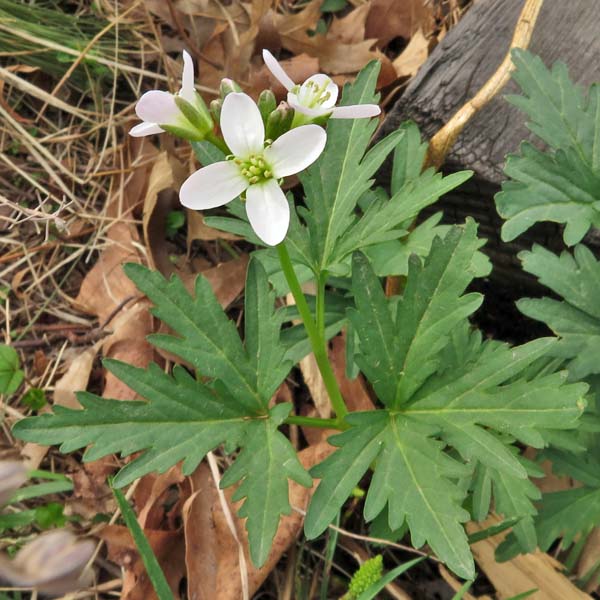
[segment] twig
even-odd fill
[[[442,561],[436,557],[428,553],[406,545],[400,544],[381,538],[376,538],[353,533],[337,526],[331,524],[327,527],[337,532],[346,537],[363,541],[370,543],[375,543],[391,547],[411,553],[426,557],[438,563],[442,563]],[[306,517],[306,511],[298,507],[292,506],[293,510]]]
[[[26,248],[24,245],[23,249],[16,250],[6,254],[4,256],[0,256],[0,264],[14,262],[12,261],[26,254],[30,254],[54,248],[63,245],[69,241],[86,235],[97,230],[95,227],[91,226],[75,233],[60,238],[56,241],[41,244],[32,248]]]
[[[493,99],[509,80],[511,73],[514,69],[511,56],[511,51],[516,48],[526,48],[529,44],[535,24],[544,0],[526,0],[516,25],[510,47],[503,61],[496,71],[473,98],[461,107],[451,118],[431,139],[425,161],[424,168],[433,166],[437,169],[441,166],[456,140],[466,125],[473,116]]]

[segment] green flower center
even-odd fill
[[[299,102],[304,106],[308,108],[315,108],[323,104],[330,99],[331,95],[326,89],[330,82],[330,80],[326,80],[322,85],[318,85],[315,81],[308,81],[298,88],[296,92]]]
[[[273,177],[273,173],[272,169],[265,160],[263,155],[259,154],[255,154],[243,159],[235,157],[233,159],[235,163],[239,166],[241,173],[248,181],[252,185],[259,183],[265,182]]]

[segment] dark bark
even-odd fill
[[[489,280],[481,283],[494,298],[495,304],[488,308],[499,313],[492,319],[501,322],[501,316],[513,313],[512,301],[525,295],[540,295],[543,291],[521,268],[515,254],[536,242],[556,251],[563,247],[560,227],[552,224],[539,224],[509,244],[501,242],[499,233],[502,221],[497,214],[493,198],[504,178],[502,170],[506,154],[516,152],[522,140],[531,138],[522,113],[504,99],[504,94],[518,93],[518,86],[512,81],[465,127],[443,168],[445,172],[472,168],[475,172],[475,177],[458,191],[448,196],[432,210],[444,209],[446,222],[463,222],[466,216],[473,216],[480,224],[480,234],[489,240],[486,249],[494,264],[494,270]],[[405,120],[413,119],[418,125],[427,140],[468,100],[473,97],[501,63],[508,49],[523,0],[479,0],[439,44],[388,115],[378,135],[389,133]],[[572,79],[586,87],[600,78],[600,10],[595,0],[545,0],[533,34],[530,50],[541,57],[548,67],[559,60],[567,64]],[[586,239],[587,243],[598,249],[600,245],[596,239]]]

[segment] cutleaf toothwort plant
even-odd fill
[[[539,501],[539,512],[529,506],[529,537],[519,535],[516,529],[499,549],[499,558],[506,558],[530,549],[535,539],[542,550],[548,550],[560,537],[563,550],[573,545],[568,562],[574,566],[590,532],[600,525],[600,415],[598,408],[600,387],[600,263],[592,250],[580,242],[591,229],[591,240],[596,239],[600,222],[600,83],[593,84],[587,91],[573,83],[564,64],[558,63],[549,70],[539,58],[523,51],[514,51],[513,58],[516,68],[514,78],[521,88],[521,95],[508,97],[529,119],[528,127],[541,144],[522,143],[519,154],[509,155],[505,168],[508,179],[496,197],[496,206],[501,216],[506,219],[502,229],[503,240],[512,240],[540,220],[564,224],[563,239],[565,244],[574,248],[558,255],[537,245],[519,255],[524,269],[554,293],[554,297],[524,298],[517,303],[519,310],[528,317],[545,323],[560,338],[545,360],[568,370],[568,381],[590,384],[588,407],[577,429],[552,434],[552,446],[540,453],[539,460],[549,460],[555,474],[568,476],[580,483],[572,489],[532,496]]]
[[[193,87],[191,62],[187,56],[180,93],[148,92],[139,101],[136,112],[145,122],[131,130],[134,135],[168,132],[190,140],[202,167],[181,186],[181,202],[190,209],[207,210],[226,205],[219,214],[208,213],[205,222],[262,246],[254,252],[247,271],[243,332],[224,314],[206,279],[199,275],[192,294],[175,275],[170,279],[137,263],[123,266],[127,275],[154,305],[153,312],[171,333],[150,335],[150,343],[182,359],[169,373],[153,363],[146,370],[108,359],[104,366],[139,394],[143,401],[118,401],[80,392],[81,411],[56,406],[53,413],[22,420],[13,429],[19,438],[45,444],[60,444],[63,453],[85,448],[84,460],[94,460],[110,453],[137,454],[115,477],[115,486],[127,485],[150,471],[164,471],[181,460],[184,473],[191,473],[209,452],[220,446],[234,457],[221,482],[222,487],[236,485],[233,499],[243,501],[239,514],[246,519],[252,559],[257,566],[266,561],[281,515],[289,514],[288,481],[311,487],[315,476],[321,480],[308,508],[304,530],[309,539],[322,535],[357,486],[367,486],[363,512],[380,536],[398,537],[408,532],[415,548],[426,545],[460,577],[474,578],[474,565],[463,523],[486,517],[492,505],[514,523],[514,535],[525,549],[536,547],[537,488],[528,478],[539,473],[537,467],[520,454],[524,444],[541,449],[575,438],[589,385],[569,378],[556,357],[592,342],[579,338],[563,343],[548,337],[517,347],[485,339],[468,321],[483,299],[467,289],[473,280],[490,272],[474,220],[452,227],[440,224],[439,213],[417,224],[418,213],[470,177],[470,171],[444,177],[432,169],[421,170],[426,148],[415,125],[408,123],[374,145],[370,142],[376,128],[378,62],[367,65],[352,84],[345,86],[338,106],[338,88],[327,76],[318,74],[297,86],[269,52],[264,54],[268,67],[289,91],[287,102],[277,106],[272,92],[264,91],[257,104],[230,80],[223,81],[220,98],[208,109]],[[331,401],[333,417],[325,419],[295,415],[292,403],[272,404],[272,397],[297,362],[310,352],[314,354]],[[326,342],[344,327],[348,375],[362,373],[372,388],[373,411],[350,413],[329,361]],[[339,429],[330,439],[334,453],[308,473],[285,434],[289,425]],[[374,174],[392,153],[390,193],[373,185]],[[401,294],[389,296],[384,293],[381,277],[403,275]],[[586,322],[600,315],[574,295],[568,298]],[[283,191],[286,177],[297,173],[304,192],[293,197]],[[277,308],[275,298],[292,291],[296,307]],[[314,280],[316,296],[305,297],[300,283]],[[584,361],[573,362],[586,373],[596,368]]]

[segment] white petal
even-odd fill
[[[184,63],[182,75],[182,84],[180,92],[180,96],[185,100],[193,104],[195,97],[194,74],[194,69],[192,57],[190,55],[187,51],[183,50],[183,61]]]
[[[332,118],[346,119],[365,118],[377,116],[382,112],[378,105],[370,104],[361,104],[357,105],[337,107],[333,109]]]
[[[202,168],[186,179],[180,189],[180,201],[186,207],[197,210],[214,208],[225,204],[234,199],[247,188],[248,182],[241,174],[237,165],[231,161],[221,161]]]
[[[290,214],[289,205],[285,196],[275,179],[269,179],[264,183],[250,186],[246,193],[246,210],[249,221],[257,236],[266,244],[272,246],[279,244],[284,239],[288,229],[290,220]]]
[[[273,76],[289,91],[295,85],[291,78],[287,74],[272,54],[267,49],[263,49],[262,56],[267,67]]]
[[[262,153],[264,142],[264,124],[259,110],[255,102],[247,95],[243,93],[230,93],[224,98],[220,120],[221,130],[225,141],[234,155],[244,158],[251,154]]]
[[[320,155],[325,147],[326,135],[324,129],[314,124],[310,124],[295,128],[287,132],[280,137],[268,148],[264,152],[265,159],[273,171],[274,177],[279,178],[300,172],[314,162]]]
[[[135,109],[136,113],[140,119],[146,122],[161,124],[171,124],[175,125],[182,116],[180,111],[176,105],[174,96],[168,92],[153,90],[145,93],[137,103]]]
[[[303,105],[301,103],[299,100],[298,95],[291,92],[287,93],[287,103],[295,110],[305,115],[313,117],[317,117],[329,114],[332,112],[332,108],[324,108],[320,106],[314,108],[310,108]]]
[[[164,130],[158,125],[154,123],[144,122],[135,126],[130,129],[129,134],[134,137],[141,137],[156,134],[162,133]]]

